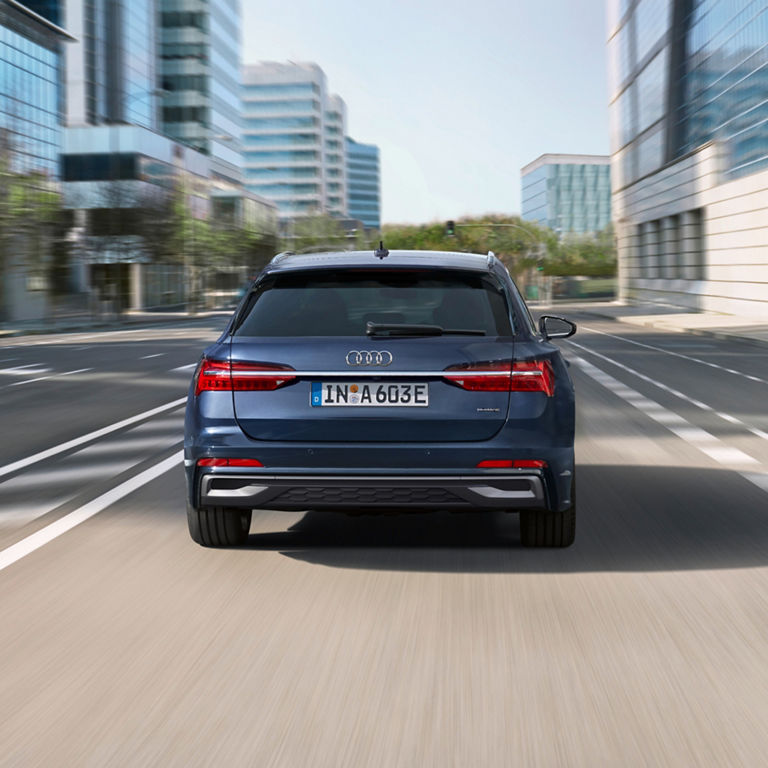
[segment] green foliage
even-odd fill
[[[593,235],[569,235],[559,243],[551,258],[544,263],[544,274],[565,276],[572,275],[580,275],[602,277],[611,277],[616,275],[617,269],[616,251],[612,225],[608,225],[604,230]]]
[[[455,236],[448,236],[445,222],[433,222],[421,225],[385,225],[382,235],[387,248],[484,253],[492,250],[507,267],[515,278],[531,269],[538,269],[548,275],[586,275],[609,276],[616,274],[616,257],[613,233],[611,226],[593,236],[570,236],[561,241],[552,230],[516,216],[488,215],[480,217],[466,217],[455,222]]]
[[[278,250],[283,251],[292,251],[298,253],[315,250],[360,250],[373,249],[378,245],[379,237],[375,232],[367,232],[363,227],[349,231],[345,229],[339,220],[327,215],[303,217],[294,221],[285,235],[280,238]]]
[[[549,231],[516,216],[488,215],[482,217],[472,218],[466,217],[455,221],[454,236],[447,235],[447,228],[444,222],[437,222],[421,225],[386,225],[383,230],[383,237],[386,246],[391,249],[411,249],[486,253],[491,250],[502,260],[513,275],[517,274],[535,264],[538,257],[548,251],[551,242],[556,240]]]

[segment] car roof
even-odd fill
[[[382,268],[425,267],[487,271],[497,260],[494,256],[469,253],[442,251],[423,251],[391,250],[385,258],[378,258],[371,249],[363,251],[344,251],[294,254],[289,252],[277,255],[269,264],[265,271],[271,273],[296,270],[334,268],[365,267]]]

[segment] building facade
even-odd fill
[[[361,220],[366,228],[378,230],[381,228],[380,205],[380,172],[379,149],[376,145],[359,143],[346,136],[347,174],[347,205],[349,218]]]
[[[58,176],[58,156],[61,146],[62,116],[61,112],[63,100],[61,73],[62,42],[70,40],[69,35],[62,29],[20,3],[3,1],[0,5],[0,149],[4,157],[6,169],[14,173],[34,173],[54,181]]]
[[[37,204],[44,205],[46,200],[58,195],[58,160],[62,138],[62,84],[61,69],[62,49],[72,38],[58,25],[25,4],[11,0],[1,0],[0,5],[0,204],[4,225],[0,233],[0,319],[27,320],[43,315],[47,308],[47,292],[52,256],[50,239],[36,219]],[[28,211],[15,209],[12,200],[15,196],[27,199]]]
[[[550,228],[561,235],[595,233],[605,228],[611,221],[610,157],[606,156],[559,154],[544,154],[521,169],[522,193],[522,218]]]
[[[612,155],[613,214],[618,241],[620,291],[625,298],[768,319],[768,53],[768,0],[609,0],[609,78]]]
[[[346,108],[342,99],[329,93],[324,72],[315,64],[264,62],[257,65],[246,65],[243,72],[243,157],[245,184],[249,190],[276,203],[282,220],[311,215],[328,214],[340,217],[346,216],[347,181],[344,137],[346,133]]]
[[[68,29],[77,40],[66,50],[66,123],[70,126],[128,123],[154,130],[158,128],[159,93],[158,89],[156,0],[64,0],[64,11]]]
[[[242,184],[242,160],[240,142],[240,0],[159,0],[160,20],[160,62],[162,90],[162,133],[211,157],[211,174],[226,184]]]

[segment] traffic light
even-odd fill
[[[537,261],[537,265],[536,268],[538,272],[540,272],[544,271],[544,259],[540,257]]]
[[[455,222],[452,220],[448,220],[446,223],[446,236],[455,236]]]

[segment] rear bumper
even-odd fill
[[[308,509],[371,510],[396,509],[544,509],[548,508],[547,489],[543,477],[536,472],[467,474],[459,475],[350,474],[340,475],[250,473],[209,471],[198,476],[197,487],[198,505],[302,511]]]

